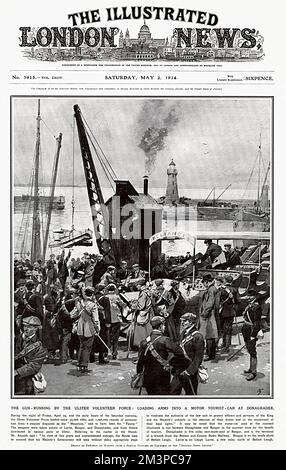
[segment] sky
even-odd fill
[[[42,162],[41,177],[46,184],[50,181],[53,161],[56,149],[56,137],[61,132],[63,136],[57,184],[73,184],[73,158],[74,162],[75,184],[81,185],[85,183],[77,132],[73,122],[73,105],[78,104],[85,119],[112,166],[118,179],[129,179],[134,186],[141,190],[144,173],[149,172],[150,188],[165,188],[167,180],[166,170],[172,158],[175,162],[178,172],[178,181],[180,188],[224,188],[230,184],[235,188],[245,189],[253,166],[257,157],[261,132],[261,148],[263,160],[262,172],[266,170],[271,154],[271,100],[267,98],[155,98],[137,98],[61,97],[51,98],[41,98],[41,158]],[[33,164],[36,134],[37,98],[13,98],[12,107],[12,146],[15,184],[28,184]],[[109,185],[95,155],[94,160],[102,187]],[[249,186],[255,188],[257,182],[252,179]]]

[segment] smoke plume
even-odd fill
[[[145,157],[145,171],[147,175],[150,175],[155,165],[158,152],[160,152],[166,146],[166,138],[178,122],[179,120],[175,106],[170,101],[160,100],[148,100],[142,107],[139,119],[139,128],[144,130],[138,147],[144,151]],[[146,124],[148,125],[146,130]]]

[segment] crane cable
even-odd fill
[[[102,167],[105,175],[111,186],[114,191],[114,180],[118,179],[116,174],[114,170],[106,156],[102,148],[93,133],[86,120],[83,115],[82,116],[84,123],[86,133],[93,148]]]
[[[92,147],[95,152],[97,157],[106,177],[109,182],[110,186],[114,189],[114,178],[103,159],[95,145],[87,128],[85,128],[86,134],[90,142]]]
[[[108,159],[99,143],[83,115],[82,116],[82,117],[93,138],[100,150],[105,160],[107,165],[110,169],[110,175],[111,175],[113,179],[117,179],[117,176],[115,172]]]
[[[112,176],[111,175],[111,174],[99,153],[91,139],[91,138],[87,129],[85,129],[87,137],[88,137],[93,148],[96,154],[101,165],[105,175],[109,183],[113,190],[114,190],[114,181]]]

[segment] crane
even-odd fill
[[[111,264],[115,263],[115,255],[111,240],[109,236],[109,231],[108,212],[104,202],[102,191],[94,163],[89,143],[90,142],[94,149],[107,177],[112,185],[114,179],[117,179],[113,169],[107,160],[103,152],[83,117],[79,107],[76,103],[74,106],[74,114],[76,122],[82,158],[83,165],[87,188],[89,202],[91,209],[94,231],[94,235],[96,240],[99,252],[103,257],[106,263]],[[97,147],[93,144],[92,137],[96,143]]]

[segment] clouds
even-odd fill
[[[270,157],[271,101],[267,98],[170,98],[162,99],[120,98],[41,98],[41,115],[48,128],[42,126],[42,148],[43,174],[49,182],[56,143],[54,137],[63,132],[63,142],[61,151],[58,184],[72,184],[72,156],[74,147],[75,159],[75,176],[76,184],[84,184],[84,177],[78,141],[77,131],[73,134],[73,105],[78,103],[83,114],[119,178],[128,179],[140,189],[145,171],[145,158],[155,155],[156,159],[151,158],[150,177],[150,187],[164,187],[166,183],[166,169],[172,157],[177,165],[180,187],[199,187],[224,186],[231,183],[233,187],[245,187],[247,180],[258,150],[260,129],[262,133],[262,153],[266,168]],[[16,98],[13,102],[13,149],[15,182],[28,183],[32,164],[35,145],[37,104],[37,98]],[[103,188],[107,183],[95,156],[94,159]]]

